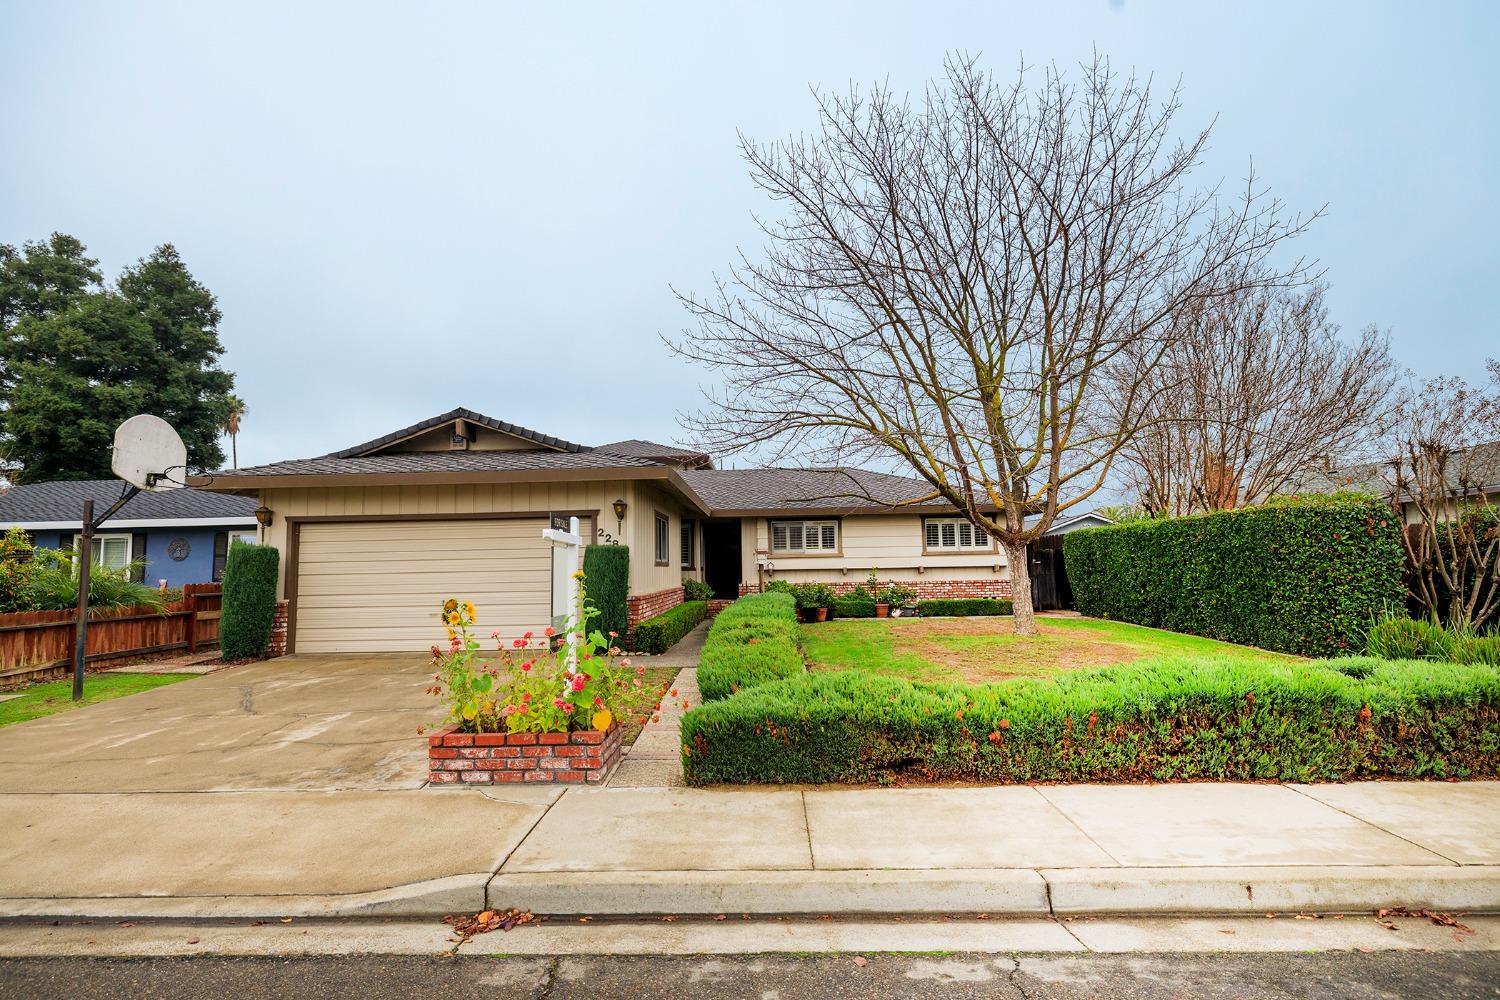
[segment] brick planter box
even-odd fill
[[[460,733],[453,725],[429,736],[429,780],[430,784],[563,783],[596,784],[604,782],[622,756],[623,729],[617,722],[607,732],[581,731],[566,733]]]

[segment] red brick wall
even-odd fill
[[[267,658],[281,656],[286,654],[288,619],[288,603],[283,600],[277,602],[274,610],[271,634],[266,653]]]
[[[929,579],[919,579],[894,581],[916,591],[918,600],[973,598],[1008,598],[1012,596],[1010,580],[997,578],[979,579]],[[851,592],[864,581],[826,581],[828,586],[837,594],[842,595]],[[758,585],[741,583],[741,596],[758,591]],[[889,581],[881,580],[882,587]]]
[[[627,607],[628,625],[631,630],[639,621],[659,615],[684,602],[685,596],[683,590],[680,586],[642,595],[632,595],[627,597]]]
[[[433,785],[517,783],[603,783],[622,756],[623,730],[617,723],[606,732],[465,734],[450,726],[429,737],[429,783]]]

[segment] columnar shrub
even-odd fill
[[[1362,649],[1364,632],[1375,615],[1403,598],[1400,527],[1386,505],[1371,497],[1351,494],[1272,501],[1262,506],[1181,518],[1142,521],[1069,533],[1064,539],[1065,566],[1081,613],[1304,655],[1333,655]]]
[[[585,547],[582,567],[588,581],[589,600],[600,611],[593,625],[606,635],[612,631],[619,636],[626,635],[628,624],[627,600],[629,589],[629,547],[620,545],[590,545]]]
[[[1120,782],[1194,780],[1344,781],[1365,778],[1491,778],[1500,776],[1500,671],[1486,666],[1348,658],[1276,663],[1211,658],[1169,658],[1098,670],[1075,671],[1050,680],[1018,680],[985,685],[925,685],[858,672],[813,673],[748,688],[729,698],[696,706],[682,718],[685,776],[691,784],[864,782],[905,778],[922,781],[1045,782]]]
[[[634,651],[647,654],[659,654],[665,652],[702,621],[707,616],[707,601],[695,600],[682,603],[660,615],[645,619],[636,624],[632,638]]]
[[[263,656],[270,641],[276,598],[279,552],[274,546],[236,542],[230,546],[224,569],[220,626],[220,645],[223,658],[229,661]]]
[[[766,593],[744,596],[724,609],[711,625],[700,659],[697,677],[700,692],[705,699],[719,699],[753,686],[804,673],[805,667],[798,641],[795,599],[786,593]]]

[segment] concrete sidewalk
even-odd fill
[[[1013,914],[1356,912],[1397,905],[1469,912],[1500,912],[1500,782],[1286,786],[1231,784],[824,790],[705,790],[654,788],[488,791],[456,789],[99,794],[0,794],[0,916],[234,917],[386,915],[419,916],[513,906],[554,914]]]

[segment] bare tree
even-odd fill
[[[1460,628],[1480,628],[1500,615],[1500,360],[1488,360],[1489,387],[1474,387],[1461,377],[1438,378],[1408,390],[1394,411],[1389,430],[1389,468],[1393,505],[1406,519],[1404,538],[1413,594],[1428,613]]]
[[[703,445],[727,453],[749,448],[814,458],[817,464],[878,460],[913,472],[931,487],[923,500],[944,499],[1003,545],[1009,562],[1018,634],[1035,634],[1026,549],[1059,515],[1099,491],[1119,451],[1149,417],[1150,373],[1175,340],[1173,316],[1206,297],[1239,292],[1237,280],[1292,282],[1306,274],[1302,261],[1276,271],[1256,269],[1274,247],[1303,229],[1249,179],[1241,195],[1222,203],[1215,190],[1186,190],[1209,136],[1207,128],[1179,142],[1172,133],[1178,95],[1154,96],[1149,81],[1117,77],[1102,58],[1084,67],[1076,85],[1052,68],[1033,90],[1024,70],[1007,86],[960,58],[914,102],[884,89],[817,99],[821,122],[816,134],[766,144],[740,143],[754,180],[784,214],[760,222],[769,245],[759,260],[745,255],[709,296],[681,296],[699,326],[673,345],[681,354],[712,367],[724,382],[692,422]]]
[[[1253,281],[1240,281],[1241,293],[1205,299],[1176,315],[1181,334],[1164,354],[1161,365],[1147,375],[1155,421],[1134,438],[1125,449],[1122,471],[1127,488],[1151,514],[1177,516],[1254,504],[1282,491],[1313,467],[1363,455],[1374,440],[1395,379],[1386,338],[1372,327],[1348,344],[1328,317],[1322,283],[1295,290]]]

